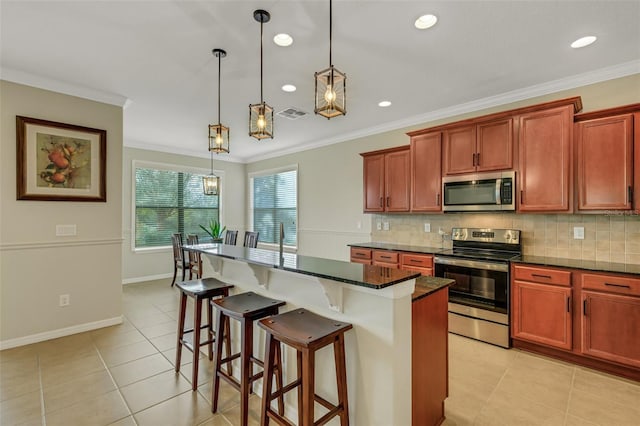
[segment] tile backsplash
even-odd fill
[[[451,247],[450,235],[452,227],[508,228],[521,230],[523,252],[528,255],[557,257],[588,260],[608,261],[631,264],[640,264],[640,215],[592,215],[544,214],[540,215],[507,213],[466,213],[462,214],[416,215],[372,215],[372,241],[447,248]],[[574,227],[584,227],[584,240],[574,239]],[[425,223],[430,224],[430,232],[424,232]],[[384,230],[387,222],[389,230]],[[378,222],[382,229],[378,230]],[[446,234],[441,235],[439,229]]]

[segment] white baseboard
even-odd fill
[[[0,350],[3,350],[26,345],[40,342],[79,333],[93,330],[123,323],[123,317],[121,316],[111,318],[94,322],[86,323],[64,328],[22,337],[0,341]]]
[[[122,281],[122,285],[132,284],[135,283],[149,281],[157,280],[162,279],[174,277],[173,276],[172,272],[167,274],[162,274],[154,275],[139,277],[124,279]]]

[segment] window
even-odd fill
[[[297,167],[289,167],[285,169],[254,174],[250,175],[251,195],[251,213],[253,230],[259,232],[259,242],[264,243],[279,244],[279,237],[280,223],[284,223],[284,245],[297,247]]]
[[[149,248],[171,245],[171,234],[178,232],[186,234],[197,234],[202,238],[208,236],[198,225],[206,225],[212,219],[220,220],[219,197],[203,195],[202,176],[205,172],[186,171],[166,165],[134,165],[135,180],[134,184],[135,204],[135,237],[134,248]]]

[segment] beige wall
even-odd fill
[[[342,260],[349,260],[349,251],[346,245],[350,242],[383,241],[432,245],[439,244],[438,227],[433,225],[439,223],[449,232],[452,225],[481,222],[490,225],[504,223],[503,219],[490,220],[486,215],[436,215],[426,218],[421,215],[397,215],[375,216],[374,220],[390,221],[390,231],[380,232],[372,228],[372,215],[362,214],[362,158],[358,153],[408,144],[407,131],[425,128],[462,119],[573,96],[581,95],[584,107],[583,112],[640,102],[640,74],[631,76],[594,84],[484,110],[353,140],[320,148],[252,163],[246,167],[249,172],[295,164],[299,165],[299,253]],[[525,233],[526,251],[540,254],[544,245],[546,254],[552,254],[577,256],[579,250],[580,257],[606,259],[638,262],[637,245],[629,244],[621,251],[621,237],[618,233],[620,217],[614,217],[609,220],[611,230],[607,238],[604,229],[604,219],[599,219],[602,229],[599,240],[591,239],[593,233],[589,233],[581,244],[567,239],[564,222],[572,220],[585,222],[585,232],[595,226],[595,218],[548,215],[539,217],[517,216],[507,221],[530,232],[541,221],[545,222],[544,229],[549,229],[542,242],[539,230],[536,234]],[[425,220],[432,223],[432,234],[425,236],[422,225]],[[637,217],[626,217],[624,221],[632,230],[638,221]],[[636,242],[640,235],[635,233]]]
[[[132,194],[133,186],[133,180],[132,167],[133,161],[173,165],[193,169],[202,169],[203,174],[208,174],[210,170],[210,159],[193,157],[132,148],[124,148],[124,154],[122,178],[123,182],[123,234],[124,240],[122,254],[123,271],[122,276],[123,283],[129,283],[170,276],[173,274],[172,252],[170,247],[134,251],[132,240],[134,233],[132,210],[133,198]],[[247,210],[245,203],[246,179],[246,173],[244,164],[221,161],[218,157],[214,157],[214,165],[215,173],[221,177],[221,223],[229,229],[239,230],[241,238],[246,228],[245,221]]]
[[[0,203],[0,347],[6,348],[112,324],[121,321],[121,291],[122,141],[123,127],[122,108],[0,80]],[[70,202],[16,201],[16,115],[25,116],[107,130],[107,202]],[[76,224],[77,236],[56,237],[55,229],[58,224]],[[58,307],[60,294],[69,294],[71,303],[68,307]]]

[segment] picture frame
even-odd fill
[[[17,200],[68,201],[106,202],[106,154],[107,132],[104,130],[16,115],[17,151]]]

